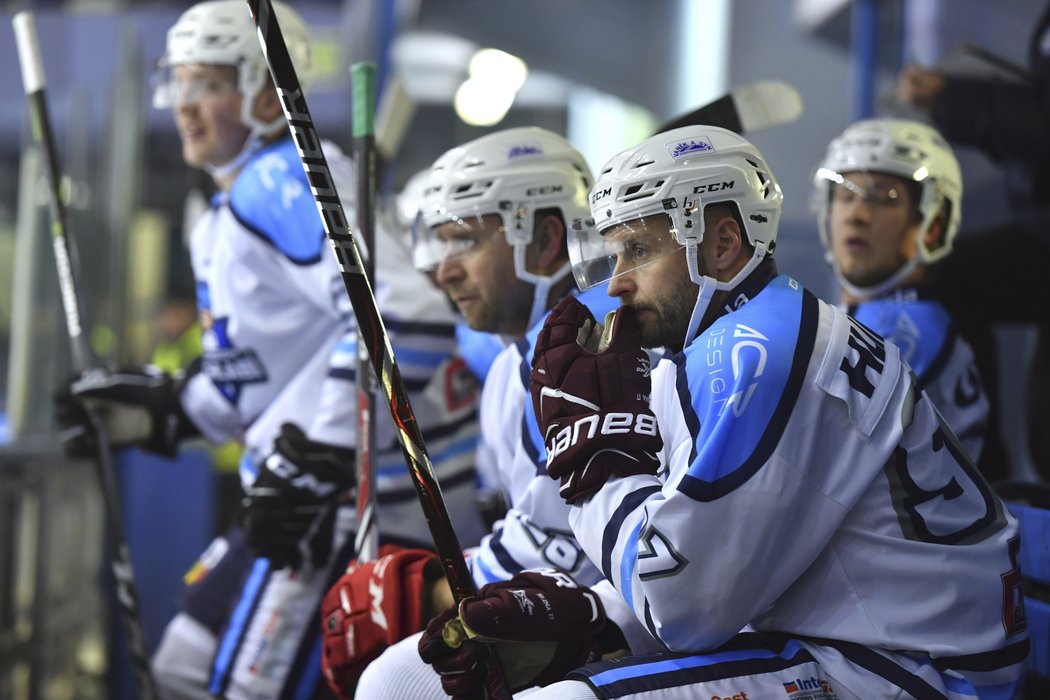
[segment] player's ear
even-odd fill
[[[739,224],[728,210],[724,210],[714,220],[712,227],[706,227],[705,238],[713,234],[715,242],[714,247],[714,258],[717,270],[728,270],[734,266],[741,253],[743,246],[743,233]]]
[[[923,238],[923,242],[927,250],[932,252],[937,250],[944,244],[945,222],[945,217],[942,215],[933,220],[927,230]]]
[[[280,117],[283,111],[278,94],[269,79],[266,86],[260,90],[256,96],[253,107],[253,115],[264,123],[268,123]]]
[[[567,258],[566,233],[564,224],[559,216],[552,214],[545,214],[538,217],[535,222],[531,247],[534,251],[536,264],[535,272],[542,275],[550,275],[563,265]]]

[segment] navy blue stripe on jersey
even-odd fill
[[[408,488],[384,490],[377,494],[379,505],[400,503],[414,499],[418,497],[415,487]],[[467,465],[462,472],[442,476],[440,480],[440,487],[444,490],[448,490],[466,483],[474,484],[476,475],[472,465]]]
[[[884,679],[905,691],[918,700],[945,700],[946,696],[923,679],[897,664],[892,660],[865,646],[855,643],[837,640],[806,637],[805,640],[833,648],[849,661]]]
[[[421,392],[427,387],[433,378],[433,375],[419,378],[406,377],[402,376],[402,381],[407,391],[412,392]],[[334,367],[330,367],[326,375],[331,378],[342,379],[351,382],[356,382],[356,368]]]
[[[624,520],[651,495],[660,491],[660,486],[653,485],[637,490],[625,497],[617,509],[611,516],[603,532],[601,570],[607,580],[614,581],[612,574],[612,556],[616,545],[617,537]],[[622,583],[626,589],[630,584],[629,580]]]
[[[724,679],[773,673],[804,664],[816,663],[809,652],[797,641],[788,639],[781,644],[769,644],[776,641],[764,635],[743,633],[739,635],[727,645],[713,652],[700,655],[686,655],[664,652],[590,664],[569,674],[569,678],[581,679],[590,684],[602,698],[616,698],[667,689],[685,687]]]
[[[388,319],[384,318],[383,321],[385,329],[390,333],[437,335],[454,338],[455,326],[453,323],[410,321],[395,319]]]
[[[534,416],[534,411],[529,405],[523,412],[521,428],[521,442],[526,454],[536,467],[536,474],[543,476],[546,472],[546,451],[544,446],[535,442],[537,436],[532,434],[537,422]]]
[[[221,696],[225,693],[234,661],[240,649],[248,625],[253,618],[255,611],[270,575],[269,560],[261,558],[255,561],[242,589],[239,601],[220,640],[217,652],[214,658],[209,683],[209,691],[212,695]]]
[[[299,254],[295,251],[283,249],[281,245],[268,234],[243,217],[238,211],[231,206],[230,210],[235,219],[249,232],[284,255],[284,257],[294,264],[300,266],[309,266],[321,262],[323,249],[322,245],[325,239],[324,230],[318,230],[318,248],[316,253],[306,249],[306,254]]]
[[[504,531],[501,529],[494,533],[489,542],[489,548],[503,569],[513,575],[527,567],[517,562],[514,558],[502,543],[501,538]]]
[[[1030,647],[1030,639],[1024,640],[998,650],[975,654],[955,656],[941,656],[933,659],[933,664],[939,671],[954,670],[958,671],[989,672],[1024,662],[1029,655]]]
[[[685,475],[677,488],[688,496],[702,502],[713,501],[733,491],[744,483],[765,464],[780,440],[802,388],[816,339],[819,308],[818,300],[808,291],[802,290],[800,318],[796,344],[789,374],[781,396],[752,453],[737,467],[723,476],[712,481],[706,481],[689,474]],[[695,441],[689,461],[695,462],[697,455]],[[694,414],[693,421],[699,425],[700,421]],[[689,412],[685,412],[688,420]]]

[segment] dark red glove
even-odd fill
[[[322,602],[321,619],[323,638],[322,668],[329,685],[340,697],[352,698],[358,680],[365,667],[389,646],[421,630],[423,626],[424,597],[429,583],[442,577],[441,565],[433,553],[420,549],[405,549],[387,544],[381,550],[378,560],[361,564],[354,560],[343,575],[329,590]]]
[[[654,414],[649,407],[651,387],[649,356],[640,346],[637,320],[632,307],[621,306],[607,317],[604,334],[587,307],[573,297],[566,297],[555,306],[539,334],[533,359],[530,386],[534,408],[547,450],[547,471],[551,477],[562,480],[560,492],[567,502],[573,503],[599,490],[612,475],[656,474],[659,466],[658,453],[663,445]]]
[[[510,580],[486,585],[480,589],[476,597],[468,598],[430,621],[419,643],[420,657],[440,674],[443,689],[451,698],[462,699],[481,697],[491,647],[495,648],[511,689],[515,691],[536,685],[542,686],[561,680],[570,670],[600,658],[601,646],[598,636],[607,625],[604,609],[597,595],[587,587],[579,586],[569,574],[553,569],[533,569],[523,571]]]

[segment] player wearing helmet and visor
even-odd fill
[[[569,253],[577,283],[584,289],[603,283],[683,248],[690,281],[700,289],[686,292],[691,305],[684,337],[646,338],[647,347],[666,345],[679,350],[695,336],[715,292],[733,289],[759,266],[774,249],[782,195],[778,186],[767,173],[767,166],[754,148],[730,132],[713,130],[694,142],[678,144],[673,148],[627,151],[610,160],[591,193],[592,226],[574,226],[569,242]],[[747,262],[733,278],[722,282],[714,277],[699,249],[705,233],[704,212],[708,205],[727,202],[730,214],[739,222],[751,254]],[[703,155],[718,152],[719,164],[706,167]]]
[[[841,305],[849,314],[897,346],[948,423],[957,434],[972,459],[979,462],[989,422],[989,408],[969,344],[956,331],[952,318],[935,294],[931,281],[937,262],[949,254],[959,227],[962,204],[961,171],[950,146],[933,127],[913,121],[881,118],[858,121],[832,140],[814,175],[812,204],[818,216],[819,230],[826,257],[841,288]],[[1001,465],[981,465],[994,470]]]
[[[591,206],[599,234],[585,234],[595,245],[574,248],[574,266],[603,259],[620,308],[601,325],[572,298],[558,302],[537,338],[530,380],[532,400],[548,453],[546,472],[560,482],[574,536],[633,615],[628,620],[608,614],[632,646],[628,657],[584,665],[529,698],[805,697],[814,700],[921,697],[962,699],[1011,697],[1018,692],[1029,647],[1017,565],[1017,522],[973,466],[895,346],[777,270],[771,255],[782,197],[772,172],[756,148],[736,133],[695,125],[657,135],[612,158],[592,188]],[[482,616],[487,605],[507,616],[500,592],[481,590],[482,599],[460,607],[460,622],[516,658],[526,657],[533,625],[492,635],[499,622]],[[652,367],[640,344],[663,333],[680,343],[680,352]],[[641,265],[646,231],[676,239],[674,244]],[[631,627],[644,629],[663,648],[649,654]],[[608,612],[616,601],[594,586]],[[611,260],[602,240],[612,238],[617,257]],[[595,381],[599,367],[617,381]],[[682,297],[690,313],[671,312]]]

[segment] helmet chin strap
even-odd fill
[[[202,167],[216,180],[226,179],[237,173],[265,144],[268,136],[284,123],[284,117],[280,116],[268,123],[261,122],[250,115],[246,118],[242,113],[242,120],[251,129],[241,150],[230,161],[218,165],[206,164]]]
[[[714,278],[700,273],[698,263],[698,245],[694,241],[686,244],[686,257],[691,279],[699,288],[696,302],[693,309],[683,342],[683,349],[688,346],[700,331],[700,325],[707,311],[711,301],[716,291],[730,291],[751,274],[765,258],[768,252],[764,243],[757,244],[755,251],[748,263],[730,280],[726,282],[720,282]]]
[[[547,311],[548,300],[551,288],[556,284],[567,277],[571,270],[571,263],[567,261],[551,275],[547,276],[539,275],[528,272],[525,268],[525,258],[526,246],[522,244],[515,244],[514,251],[515,274],[518,278],[534,285],[533,302],[526,329],[531,329],[544,315]]]
[[[881,282],[871,286],[863,287],[852,284],[844,276],[832,254],[829,250],[825,256],[826,260],[831,266],[834,274],[841,287],[851,296],[860,300],[869,300],[880,296],[898,287],[922,262],[919,255],[915,255],[904,264],[894,273]]]

